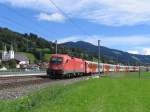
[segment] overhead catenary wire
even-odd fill
[[[81,28],[81,26],[80,26],[73,21],[69,16],[70,15],[68,15],[60,8],[59,8],[55,2],[51,0],[48,1],[52,2],[50,3],[54,5],[53,6],[65,17],[69,20],[69,21],[74,27],[85,35],[89,37],[91,36],[86,32],[86,31]],[[6,8],[14,13],[19,16],[23,18],[23,20],[27,20],[25,21],[29,20],[27,19],[29,17],[27,17],[21,13],[21,14],[17,12],[9,7],[5,5],[0,5],[3,6],[5,8]],[[31,18],[32,24],[33,24],[39,27],[39,26],[43,28],[44,27],[45,30],[47,30],[47,28],[43,26],[42,26],[38,24],[38,25],[33,23],[35,23],[34,20],[33,22]],[[57,33],[51,30],[47,31],[53,33],[51,34],[55,34]],[[38,32],[40,34],[38,30],[36,28],[36,32]],[[31,29],[31,27],[29,27],[30,29]],[[35,28],[34,31],[35,33]],[[32,30],[33,28],[32,26]]]
[[[22,19],[27,21],[28,19],[27,20],[28,17],[22,13],[19,13],[15,10],[5,5],[0,5],[5,8],[6,8],[10,11],[16,15],[22,17],[20,18],[24,18]],[[20,27],[23,28],[24,31],[24,26],[21,24],[13,20],[11,20],[11,19],[6,17],[5,19],[11,23],[15,24]],[[43,28],[44,27],[46,31],[48,28],[47,28],[38,24],[38,25],[36,24],[38,23],[34,24],[35,25],[39,27]],[[57,33],[52,30],[49,30],[47,31],[52,33],[50,34],[55,34]],[[40,33],[37,29],[35,30],[34,31],[34,32],[38,32],[40,35]],[[28,38],[27,40],[27,50],[29,46],[28,43]],[[32,19],[29,21],[32,21],[32,24],[36,22],[32,20]],[[30,27],[28,26],[28,28],[32,28]],[[32,29],[33,31],[33,26]],[[46,35],[45,37],[47,37]],[[0,17],[0,19],[1,19],[1,18]],[[45,32],[45,31],[44,30],[44,32]]]
[[[4,18],[0,18],[1,21],[6,22],[6,21],[12,24],[14,24],[18,26],[20,29],[21,27],[23,31],[24,27],[22,24],[18,23],[15,21],[6,17],[2,17]]]
[[[25,26],[19,23],[14,20],[7,17],[2,16],[4,17],[2,18],[0,18],[0,20],[10,22],[8,23],[14,24],[20,28],[22,28],[23,31],[25,27]],[[29,46],[28,45],[28,38],[26,38],[27,40],[27,51]],[[34,32],[38,32],[37,31],[33,29]],[[30,28],[29,26],[28,28]],[[15,39],[14,41],[16,41]]]
[[[7,17],[2,16],[4,17],[2,18],[0,18],[0,20],[4,21],[8,21],[9,23],[14,24],[19,27],[22,28],[23,31],[25,28],[32,29],[32,31],[39,33],[41,33],[39,31],[35,30],[35,29],[30,27],[26,25],[23,25],[16,21]]]
[[[24,29],[24,26],[22,24],[18,24],[17,22],[10,19],[6,17],[3,17],[3,20],[1,17],[0,20],[10,22],[12,25],[12,23],[23,29]],[[16,50],[17,52],[17,47],[15,42],[17,41],[15,40],[13,40],[13,42],[16,47],[15,51]],[[27,39],[27,41],[28,41],[28,40]],[[11,42],[11,44],[12,44],[12,43]]]
[[[86,32],[86,31],[81,28],[81,26],[80,26],[73,21],[68,14],[63,11],[53,0],[49,0],[52,5],[65,17],[69,20],[69,21],[74,27],[85,35],[89,37],[91,36]]]
[[[45,27],[45,26],[42,26],[42,25],[35,23],[35,21],[33,21],[32,19],[29,20],[28,17],[22,13],[18,13],[17,11],[7,6],[7,5],[1,5],[2,7],[6,8],[13,13],[22,18],[23,21],[32,22],[32,24],[34,24],[34,26],[37,26],[33,28],[33,27],[31,27],[29,25],[27,26],[29,29],[32,29],[34,32],[37,32],[38,34],[41,34],[40,32],[40,30],[43,30],[45,32],[45,31],[51,32],[51,36],[52,34],[56,34],[56,32],[53,31],[52,29],[51,30],[47,30],[48,28]],[[44,34],[44,35],[42,34],[43,36],[45,35],[45,37],[47,37],[47,35]],[[40,28],[40,30],[38,29],[37,28]],[[38,27],[36,28],[36,27]],[[14,22],[14,21],[13,21]],[[15,22],[16,23],[16,22]]]

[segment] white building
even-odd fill
[[[6,46],[6,44],[4,50],[2,53],[2,61],[7,61],[15,58],[15,55],[12,45],[11,48],[8,53]]]
[[[2,61],[8,61],[12,59],[15,59],[18,63],[20,65],[29,64],[29,60],[28,57],[27,57],[22,54],[15,53],[13,49],[13,47],[12,45],[10,49],[8,52],[5,44],[4,51],[2,53]]]

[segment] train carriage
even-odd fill
[[[115,70],[115,65],[109,64],[110,68],[109,66],[109,72],[114,72]]]
[[[129,66],[125,66],[125,72],[129,72]]]
[[[115,72],[120,72],[120,65],[115,65]]]
[[[135,70],[134,71],[134,66],[129,66],[129,70],[130,72],[134,72]]]
[[[125,72],[126,70],[126,66],[121,65],[120,68],[120,72]]]
[[[138,72],[139,70],[139,66],[135,66],[135,72]]]
[[[97,73],[98,71],[98,64],[94,62],[88,61],[86,61],[86,73],[88,74]]]
[[[104,68],[103,67],[103,62],[102,64],[101,62],[99,67],[97,62],[87,61],[86,62],[86,73],[89,74],[94,74],[100,72],[98,70],[98,66],[101,73],[102,73]]]
[[[104,63],[103,65],[104,69],[104,73],[106,73],[110,72],[110,64],[108,64]]]

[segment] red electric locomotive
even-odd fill
[[[67,76],[66,77],[78,75],[84,74],[86,72],[85,65],[86,67],[86,62],[82,59],[71,57],[67,55],[61,54],[53,54],[51,57],[49,64],[49,69],[48,67],[47,74],[48,74],[50,78],[59,78],[63,77]]]

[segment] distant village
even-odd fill
[[[15,68],[19,69],[26,68],[38,68],[39,70],[39,67],[43,68],[47,68],[47,64],[36,64],[38,65],[34,64],[30,64],[30,59],[26,56],[20,53],[15,52],[12,45],[11,44],[11,48],[8,50],[5,44],[4,49],[1,54],[0,59],[0,63],[7,63],[12,60],[16,62]],[[0,69],[1,70],[5,70],[8,68],[4,66],[3,65]]]

